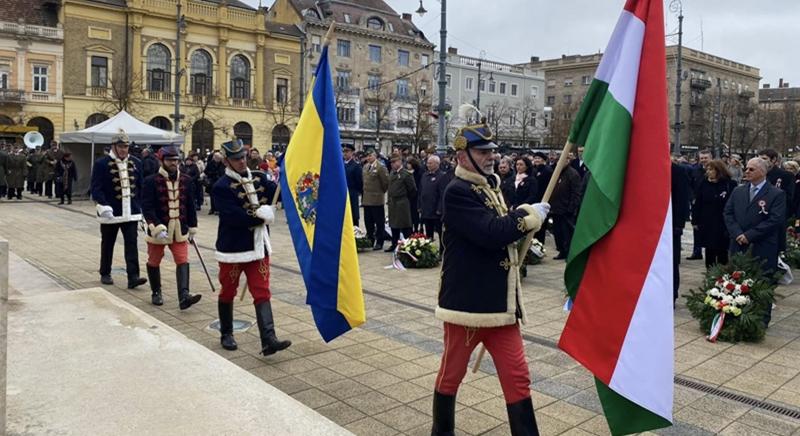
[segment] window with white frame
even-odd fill
[[[490,80],[489,83],[489,92],[491,93],[495,93],[496,91],[496,82],[492,80]]]
[[[339,122],[345,123],[351,123],[355,122],[355,108],[353,103],[340,103],[337,107],[337,115]]]
[[[284,78],[276,78],[276,90],[275,94],[277,103],[284,104],[288,103],[288,94],[289,84],[288,79]]]
[[[511,96],[517,96],[518,94],[518,85],[516,84],[511,84],[510,90],[511,94]]]
[[[485,92],[486,90],[486,80],[484,79],[480,79],[478,85],[478,87],[481,92]]]
[[[382,60],[382,50],[381,46],[375,45],[369,45],[369,57],[371,62],[376,63],[380,63]]]
[[[430,58],[428,54],[422,54],[421,57],[421,65],[423,66],[427,66],[430,62]]]
[[[563,96],[564,103],[567,104],[571,104],[572,102],[572,96],[571,94],[567,94]]]
[[[507,85],[505,82],[501,82],[499,85],[499,91],[500,95],[506,95],[506,91]]]
[[[347,13],[346,13],[343,15],[344,19],[345,23],[351,24],[351,15]]]
[[[350,87],[350,83],[351,71],[337,71],[336,84],[337,89],[342,90],[348,90]]]
[[[48,86],[48,66],[33,66],[33,92],[47,92]]]
[[[592,80],[591,76],[589,75],[586,75],[582,76],[582,84],[585,85],[590,85]]]
[[[91,86],[95,88],[106,88],[108,84],[108,58],[101,56],[91,56]]]
[[[409,86],[408,79],[398,79],[397,82],[396,91],[396,95],[399,97],[407,97],[409,94]]]
[[[465,90],[470,91],[472,91],[474,87],[474,78],[472,77],[466,77],[465,80]]]
[[[321,52],[321,37],[317,35],[312,35],[311,40],[312,46],[312,50],[318,53]]]
[[[351,44],[349,40],[337,39],[337,56],[349,58],[351,56],[350,52]]]
[[[4,90],[8,89],[9,75],[8,71],[0,71],[0,89]]]
[[[371,89],[375,89],[379,87],[381,82],[381,76],[377,74],[368,74],[368,88]]]

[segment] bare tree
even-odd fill
[[[123,110],[133,115],[140,111],[141,99],[140,91],[142,87],[142,79],[141,74],[134,72],[130,72],[127,74],[115,74],[108,83],[108,88],[91,88],[91,94],[101,98],[96,108],[97,112],[102,113],[108,116],[113,116]]]
[[[550,118],[549,131],[547,138],[547,143],[552,146],[559,147],[566,143],[575,116],[579,108],[579,105],[565,104],[561,104],[553,107]]]
[[[430,115],[432,104],[432,97],[428,91],[429,87],[429,82],[423,79],[416,77],[412,77],[410,85],[408,104],[412,107],[398,108],[397,113],[397,127],[400,128],[410,129],[410,133],[400,133],[400,137],[407,140],[412,146],[412,150],[417,152],[422,149],[427,147],[433,137],[433,133],[434,121]]]
[[[510,134],[510,116],[513,109],[508,104],[506,100],[496,101],[486,106],[484,113],[486,117],[488,126],[489,126],[495,137],[495,142],[499,143],[508,138]]]
[[[381,146],[380,140],[382,131],[390,128],[389,124],[393,107],[393,102],[394,95],[391,91],[391,84],[381,84],[369,87],[364,90],[365,98],[365,110],[362,115],[364,118],[361,126],[366,128],[375,130],[376,146],[379,150]]]
[[[185,134],[192,130],[195,123],[201,120],[207,120],[212,126],[211,131],[207,131],[208,123],[201,123],[199,134],[201,138],[205,138],[210,133],[213,137],[213,132],[219,131],[225,136],[229,136],[232,132],[232,127],[227,124],[220,122],[221,118],[215,113],[213,106],[217,97],[209,92],[195,93],[187,95],[187,101],[196,109],[190,112],[191,116],[187,114],[186,119],[179,129]],[[203,149],[213,149],[214,143],[210,144],[200,144]]]

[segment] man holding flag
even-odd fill
[[[617,435],[642,432],[671,425],[672,417],[674,368],[672,282],[672,219],[670,197],[671,163],[669,153],[663,8],[661,0],[627,0],[594,79],[573,124],[566,150],[573,144],[585,147],[584,162],[590,174],[569,252],[565,281],[573,306],[558,345],[594,374],[600,399],[612,434]]]
[[[548,203],[524,204],[509,212],[500,191],[500,177],[494,173],[494,136],[485,124],[465,126],[458,132],[454,141],[458,163],[454,177],[443,194],[443,260],[439,293],[435,316],[444,322],[444,350],[434,392],[432,435],[453,435],[455,427],[455,406],[457,390],[466,372],[470,354],[482,342],[493,358],[504,394],[512,435],[538,435],[530,391],[530,377],[518,320],[525,321],[526,314],[522,302],[519,268],[522,261],[518,244],[528,233],[538,231],[548,213]]]
[[[291,341],[278,339],[275,333],[269,286],[269,259],[271,248],[267,226],[274,221],[274,212],[270,204],[276,189],[276,184],[268,180],[264,173],[248,170],[246,160],[246,151],[240,141],[234,140],[222,144],[221,149],[226,167],[224,175],[215,183],[212,192],[214,203],[219,213],[219,222],[215,256],[219,264],[219,280],[222,286],[219,296],[218,305],[220,323],[221,345],[228,350],[236,350],[238,346],[233,336],[233,303],[238,290],[240,276],[244,271],[250,292],[253,296],[263,355],[268,356],[291,346]]]

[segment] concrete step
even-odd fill
[[[150,316],[100,288],[80,290],[16,295],[9,302],[7,407],[8,411],[8,433],[13,434],[140,435],[342,435],[350,433],[321,415],[258,378]]]

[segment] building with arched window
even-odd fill
[[[64,129],[63,115],[62,82],[64,32],[58,22],[58,3],[37,2],[35,7],[27,0],[2,0],[0,8],[0,119],[0,139],[16,140],[29,131],[37,130],[44,135],[48,146],[50,140]]]
[[[241,134],[258,149],[272,149],[272,132],[275,125],[286,124],[293,128],[298,118],[299,98],[275,112],[273,85],[278,78],[288,90],[281,95],[298,95],[301,32],[295,27],[271,22],[265,8],[258,9],[236,0],[182,0],[183,28],[180,39],[176,40],[175,28],[176,0],[63,0],[64,28],[72,35],[65,43],[65,109],[66,118],[83,128],[88,119],[98,113],[112,115],[123,107],[140,120],[163,129],[175,129],[186,137],[185,149],[212,150],[235,134]],[[176,92],[180,95],[180,119],[174,120]]]

